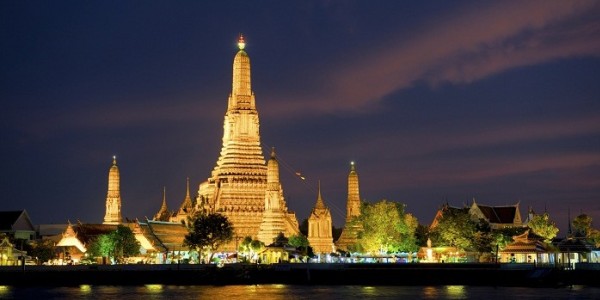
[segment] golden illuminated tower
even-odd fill
[[[336,247],[341,250],[347,251],[349,246],[356,243],[358,231],[362,229],[359,224],[354,223],[353,220],[359,216],[360,216],[360,205],[359,182],[358,175],[356,171],[354,162],[351,162],[351,168],[348,178],[347,213],[344,227],[341,236],[336,242]]]
[[[330,210],[325,205],[321,195],[320,181],[319,181],[317,202],[312,210],[308,220],[308,240],[315,253],[331,253],[335,251],[334,247],[332,233],[332,222]]]
[[[121,209],[120,181],[120,175],[116,160],[116,156],[113,156],[113,163],[109,170],[108,181],[108,190],[106,200],[106,213],[104,219],[103,224],[119,224],[122,222]]]
[[[279,164],[276,158],[274,147],[267,165],[267,187],[264,199],[264,210],[262,220],[257,237],[260,241],[267,245],[273,243],[273,239],[280,233],[284,233],[287,237],[294,235],[299,234],[297,219],[294,213],[289,213],[287,208],[279,178]]]
[[[210,177],[204,182],[200,184],[196,204],[196,210],[222,213],[233,223],[235,238],[241,238],[248,236],[257,237],[265,206],[265,192],[267,188],[267,168],[261,146],[259,130],[259,118],[255,103],[255,97],[251,87],[250,59],[244,48],[246,43],[241,35],[238,44],[239,50],[235,56],[233,64],[233,73],[232,90],[228,100],[228,105],[224,120],[224,130],[220,155]],[[227,250],[235,248],[235,242],[223,248]]]
[[[155,215],[153,219],[153,220],[158,221],[169,221],[172,214],[168,209],[166,201],[166,187],[163,187],[163,197],[162,204],[160,209]]]

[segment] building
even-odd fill
[[[264,204],[264,210],[262,219],[257,236],[257,239],[267,245],[271,244],[278,234],[282,233],[286,236],[290,236],[299,234],[299,228],[295,214],[288,211],[279,179],[279,164],[276,158],[274,147],[271,153],[271,157],[267,164],[267,189],[265,193]]]
[[[499,251],[499,256],[500,262],[511,263],[525,263],[548,264],[554,264],[554,255],[552,246],[544,242],[544,238],[533,233],[529,230],[520,235],[513,236],[513,242],[507,245],[503,250]]]
[[[345,224],[341,234],[339,238],[336,242],[336,247],[341,250],[348,251],[349,246],[356,244],[358,232],[362,230],[361,225],[353,221],[360,216],[360,206],[359,179],[355,167],[355,163],[351,161],[351,168],[348,177],[347,209]]]
[[[180,206],[179,210],[174,213],[170,220],[171,222],[184,223],[184,224],[188,222],[188,217],[194,215],[195,213],[194,205],[190,195],[189,176],[186,180],[186,195],[181,205]]]
[[[314,253],[321,253],[326,254],[335,252],[332,234],[332,223],[331,214],[329,208],[325,205],[321,195],[320,182],[319,184],[317,201],[308,219],[308,239],[309,243],[312,248]]]
[[[153,220],[156,221],[161,221],[166,222],[170,221],[173,216],[173,214],[170,210],[169,212],[166,201],[166,187],[164,187],[163,190],[163,198],[161,206],[158,212],[154,215]]]
[[[469,212],[475,220],[483,219],[490,225],[491,229],[497,229],[515,227],[523,227],[519,206],[519,202],[513,205],[501,206],[489,206],[477,204],[474,198],[473,202],[469,210]]]
[[[119,169],[117,165],[116,156],[113,156],[113,161],[112,165],[109,170],[108,181],[108,188],[106,200],[106,211],[104,219],[103,224],[110,224],[114,225],[122,223],[121,206],[120,183],[120,174]]]
[[[268,188],[267,179],[267,169],[261,145],[259,130],[259,116],[256,108],[255,97],[251,87],[251,68],[249,56],[244,50],[245,42],[241,35],[238,44],[239,50],[234,58],[233,71],[232,90],[228,100],[227,110],[224,118],[222,148],[218,159],[210,177],[199,185],[198,194],[196,201],[196,210],[212,213],[220,213],[226,216],[233,224],[235,237],[241,237],[250,236],[257,237],[262,221],[265,208],[265,194]],[[223,246],[224,250],[235,250],[235,242]],[[291,223],[297,223],[294,215],[288,214]]]
[[[34,240],[36,237],[36,229],[31,220],[26,210],[21,210],[17,211],[0,211],[0,233],[4,233],[11,237],[15,239],[28,240]]]

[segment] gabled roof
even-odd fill
[[[479,209],[485,217],[490,223],[511,224],[514,222],[517,211],[517,206],[488,206],[476,204]]]
[[[156,237],[160,243],[167,251],[180,250],[187,249],[187,247],[183,246],[183,243],[185,236],[188,232],[187,227],[181,223],[171,222],[166,222],[154,221],[148,220],[146,224],[151,233]]]
[[[27,230],[34,231],[36,230],[30,219],[26,211],[27,210],[21,210],[17,211],[0,211],[0,231],[8,231],[15,230],[19,224],[27,226]]]

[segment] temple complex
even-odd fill
[[[199,185],[198,196],[196,200],[196,209],[206,212],[215,212],[223,214],[233,223],[235,237],[241,237],[250,236],[257,237],[263,218],[263,213],[265,209],[265,193],[267,189],[267,168],[261,146],[259,130],[259,119],[255,101],[255,96],[251,88],[251,72],[249,55],[244,51],[245,43],[244,39],[241,35],[238,44],[239,50],[235,56],[233,66],[233,73],[232,90],[229,96],[227,109],[224,119],[224,130],[220,155],[210,177]],[[224,248],[234,248],[233,244]]]
[[[284,233],[286,237],[299,234],[298,223],[295,214],[288,211],[279,179],[279,164],[276,158],[274,149],[272,149],[271,157],[267,164],[267,188],[264,199],[264,210],[261,224],[260,225],[257,238],[266,245],[272,244],[274,239],[280,233]]]
[[[331,253],[335,251],[333,242],[332,231],[332,222],[330,210],[325,205],[321,195],[320,183],[319,182],[317,201],[308,219],[308,240],[315,253]]]
[[[106,213],[104,219],[103,224],[118,224],[122,222],[121,207],[120,182],[120,175],[116,160],[116,156],[113,156],[113,163],[109,170],[108,181],[108,190],[106,200]]]
[[[348,247],[355,244],[357,241],[357,235],[361,228],[359,224],[355,224],[354,219],[360,216],[360,205],[359,182],[358,175],[356,171],[354,162],[351,162],[351,169],[348,178],[347,212],[346,217],[345,224],[339,239],[336,242],[336,247],[341,250],[348,251]]]

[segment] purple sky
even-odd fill
[[[356,161],[362,198],[372,202],[383,199],[403,202],[422,224],[430,224],[437,208],[446,201],[458,207],[473,200],[490,206],[520,203],[523,216],[530,205],[536,212],[547,210],[565,235],[569,207],[573,217],[584,211],[600,226],[600,4],[596,1],[502,1],[498,2],[422,1],[407,4],[400,1],[296,1],[246,1],[217,3],[149,1],[3,1],[0,5],[0,129],[0,153],[4,157],[0,185],[2,196],[0,210],[27,209],[34,223],[101,222],[104,215],[108,171],[114,154],[119,158],[124,217],[151,217],[160,207],[163,185],[167,188],[168,207],[177,208],[184,198],[186,177],[190,177],[195,195],[198,184],[209,176],[221,149],[222,123],[231,87],[231,71],[238,33],[244,33],[252,66],[252,80],[261,122],[261,137],[265,150],[275,146],[282,165],[281,174],[288,207],[296,212],[299,221],[307,217],[316,200],[317,181],[321,179],[323,196],[337,226],[343,225],[349,161]],[[302,181],[293,173],[300,172],[307,178]]]

